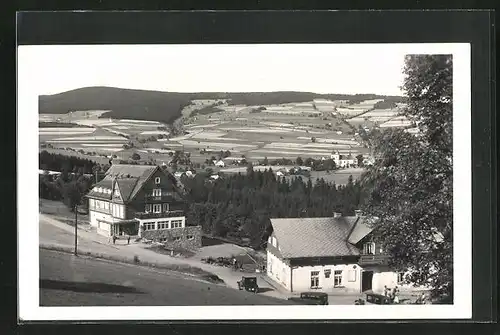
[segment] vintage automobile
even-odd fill
[[[287,300],[295,302],[299,304],[312,305],[328,305],[328,296],[326,293],[318,292],[302,292],[299,297],[292,297]]]
[[[240,281],[237,282],[239,290],[243,290],[243,289],[250,292],[258,293],[259,288],[257,282],[257,278],[255,277],[247,277],[243,276]]]
[[[392,301],[390,297],[381,294],[373,293],[367,293],[366,296],[366,302],[369,304],[374,304],[383,305],[392,304]]]

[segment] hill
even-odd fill
[[[387,99],[398,102],[402,97],[389,97],[370,94],[351,95],[341,94],[319,94],[307,92],[262,92],[240,93],[181,93],[126,89],[110,87],[86,87],[52,95],[43,95],[39,97],[39,114],[65,114],[70,111],[83,110],[111,110],[100,117],[107,117],[155,121],[171,123],[181,115],[181,110],[194,99],[230,99],[229,104],[263,105],[310,101],[316,98],[349,100],[353,102],[357,102],[368,99]]]

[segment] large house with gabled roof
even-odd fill
[[[267,247],[267,276],[283,288],[291,292],[299,292],[315,290],[330,293],[375,291],[383,294],[384,287],[393,288],[397,286],[403,290],[413,290],[409,285],[404,284],[404,272],[396,271],[389,267],[388,257],[383,251],[381,245],[374,238],[372,224],[374,219],[362,215],[360,211],[356,211],[356,216],[343,216],[339,213],[334,213],[333,217],[315,218],[282,218],[270,219],[272,231],[268,238]]]
[[[191,247],[201,247],[201,226],[187,226],[184,211],[183,191],[182,187],[175,177],[167,171],[157,166],[141,165],[113,164],[107,171],[103,180],[96,184],[86,196],[89,202],[89,211],[90,223],[100,235],[111,236],[130,235],[174,246]]]

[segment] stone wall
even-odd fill
[[[201,238],[202,232],[201,226],[188,226],[184,228],[175,228],[159,230],[148,230],[142,232],[142,238],[150,240],[163,243],[167,249],[176,249],[180,248],[184,249],[195,250],[202,246]]]

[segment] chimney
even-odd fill
[[[339,218],[343,215],[339,212],[334,212],[333,215],[334,218]]]
[[[355,212],[355,216],[358,217],[362,216],[362,211],[358,209],[353,212]]]

